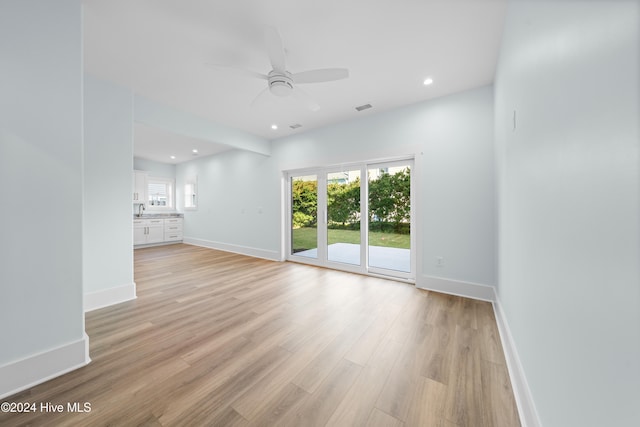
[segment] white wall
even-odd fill
[[[495,86],[496,100],[496,149],[499,168],[499,296],[543,426],[640,426],[640,357],[639,196],[638,150],[639,138],[639,10],[637,1],[563,2],[512,1],[509,8]],[[517,110],[517,127],[513,130],[513,110]]]
[[[418,226],[419,274],[488,285],[495,283],[494,235],[493,129],[493,92],[491,86],[478,89],[311,131],[272,142],[271,157],[239,151],[232,151],[182,164],[177,167],[178,190],[188,176],[197,175],[199,188],[199,208],[197,212],[185,212],[185,236],[264,251],[276,258],[281,257],[281,178],[284,170],[370,160],[415,154],[419,208]],[[435,256],[444,256],[446,261],[444,268],[435,268]]]
[[[0,221],[3,225],[0,264],[0,324],[2,328],[0,351],[0,397],[44,378],[86,363],[82,290],[82,223],[83,219],[82,164],[82,88],[81,7],[77,0],[62,0],[57,2],[8,0],[0,2],[0,147],[0,198],[3,202]],[[37,357],[40,362],[31,364]]]
[[[176,176],[178,209],[183,211],[184,203],[183,188],[186,180],[197,175],[198,189],[198,207],[196,211],[184,211],[184,239],[191,238],[215,243],[217,248],[273,259],[280,259],[280,180],[273,158],[246,151],[232,150],[213,156],[205,157],[189,162],[177,165]]]
[[[85,311],[133,298],[135,294],[135,285],[133,281],[133,250],[131,201],[133,149],[133,96],[131,91],[85,74],[84,87],[84,217],[83,235]]]

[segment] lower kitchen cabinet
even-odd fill
[[[181,241],[183,238],[182,224],[183,220],[182,218],[166,218],[164,224],[164,240],[168,242]]]
[[[133,219],[133,236],[134,246],[142,245],[155,244],[167,242],[174,242],[182,240],[182,218],[176,218],[173,217],[165,219],[161,218],[145,219]]]

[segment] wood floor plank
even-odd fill
[[[401,306],[393,304],[388,304],[380,315],[376,316],[375,320],[354,344],[344,358],[362,366],[366,365],[367,361],[373,356],[375,350],[383,339],[386,333],[402,310]]]
[[[447,389],[444,418],[462,427],[481,427],[486,425],[483,413],[483,407],[485,403],[483,392],[481,369],[480,347],[478,330],[457,326],[454,335],[455,347],[454,358],[451,364],[450,380]]]
[[[92,410],[87,413],[0,413],[0,426],[71,426],[102,425],[171,426],[194,425],[235,426],[374,426],[379,425],[436,427],[491,426],[519,427],[520,423],[491,303],[420,290],[408,284],[303,265],[270,261],[183,244],[137,249],[134,256],[138,299],[87,313],[85,319],[92,360],[91,364],[2,400],[10,402],[90,402]]]
[[[444,408],[444,403],[447,386],[443,384],[421,376],[418,381],[418,386],[412,396],[410,396],[411,401],[409,405],[409,410],[405,422],[406,426],[437,426],[443,424]]]
[[[317,354],[321,353],[324,348],[334,339],[332,335],[314,335],[299,351],[293,353],[287,360],[286,364],[279,369],[273,371],[235,399],[231,405],[236,411],[249,420],[254,420],[257,414],[265,411],[265,407],[272,406],[278,407],[277,401],[280,399],[279,395],[287,386],[291,384],[291,379],[296,377],[309,363]]]
[[[396,418],[395,418],[390,415],[385,413],[377,408],[374,408],[368,420],[366,425],[369,427],[401,427],[406,424]]]
[[[357,378],[362,368],[346,359],[342,359],[322,382],[315,391],[304,399],[301,404],[295,411],[291,411],[287,417],[282,420],[280,425],[296,427],[300,426],[311,427],[320,427],[325,425],[332,415],[336,408],[340,403]]]
[[[292,382],[312,394],[320,384],[342,359],[346,353],[372,322],[372,318],[366,314],[362,314],[359,318],[350,323],[340,335],[339,335],[321,352],[294,378]]]
[[[451,364],[454,357],[455,348],[453,339],[450,329],[439,326],[433,326],[424,344],[425,346],[424,350],[425,352],[420,371],[420,375],[443,384],[449,384],[449,379],[451,372]]]
[[[253,416],[249,424],[250,427],[266,427],[279,426],[283,425],[283,420],[298,409],[309,395],[306,391],[291,383],[288,383],[275,394],[268,396],[269,401],[269,405],[263,405]]]
[[[398,419],[404,421],[409,410],[410,400],[412,396],[416,393],[420,376],[419,374],[425,355],[426,348],[424,344],[427,338],[432,332],[434,327],[425,323],[420,323],[415,325],[407,341],[401,350],[400,354],[393,367],[381,392],[376,404],[377,408]]]
[[[483,407],[484,424],[488,426],[520,426],[519,418],[511,385],[507,372],[504,366],[490,362],[481,361],[481,372],[485,405]]]
[[[386,381],[387,377],[374,367],[366,366],[362,370],[355,382],[338,406],[327,423],[327,426],[350,426],[365,425],[370,416],[371,412]]]

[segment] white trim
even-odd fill
[[[0,367],[0,400],[49,380],[84,366],[91,362],[89,355],[89,338],[85,333],[82,339],[28,357],[5,365]]]
[[[495,288],[492,286],[443,278],[424,275],[417,277],[416,285],[418,288],[428,290],[459,296],[480,300],[492,302],[496,300]]]
[[[190,237],[184,237],[183,243],[198,246],[244,255],[252,257],[260,258],[275,261],[283,261],[281,254],[277,251],[273,251],[237,245],[194,238]]]
[[[124,285],[84,294],[84,311],[87,312],[112,305],[135,299],[137,298],[136,291],[136,284],[134,283]]]
[[[539,427],[542,425],[537,412],[531,391],[528,384],[524,370],[520,361],[516,347],[501,304],[499,298],[493,303],[496,320],[506,360],[512,387],[517,406],[522,427]]]
[[[173,241],[164,241],[153,243],[142,244],[136,245],[133,246],[133,249],[139,249],[151,247],[161,246],[184,243],[183,242],[183,240],[177,240]]]

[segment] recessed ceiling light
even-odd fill
[[[276,124],[272,124],[271,127],[271,129],[276,130],[278,129],[278,126]]]
[[[195,155],[196,153],[197,155],[198,151],[197,149],[193,149],[192,151]]]
[[[429,86],[427,85],[431,85],[433,83],[433,79],[429,77],[424,80],[423,84]]]
[[[176,157],[173,155],[170,156],[171,159],[175,159]]]

